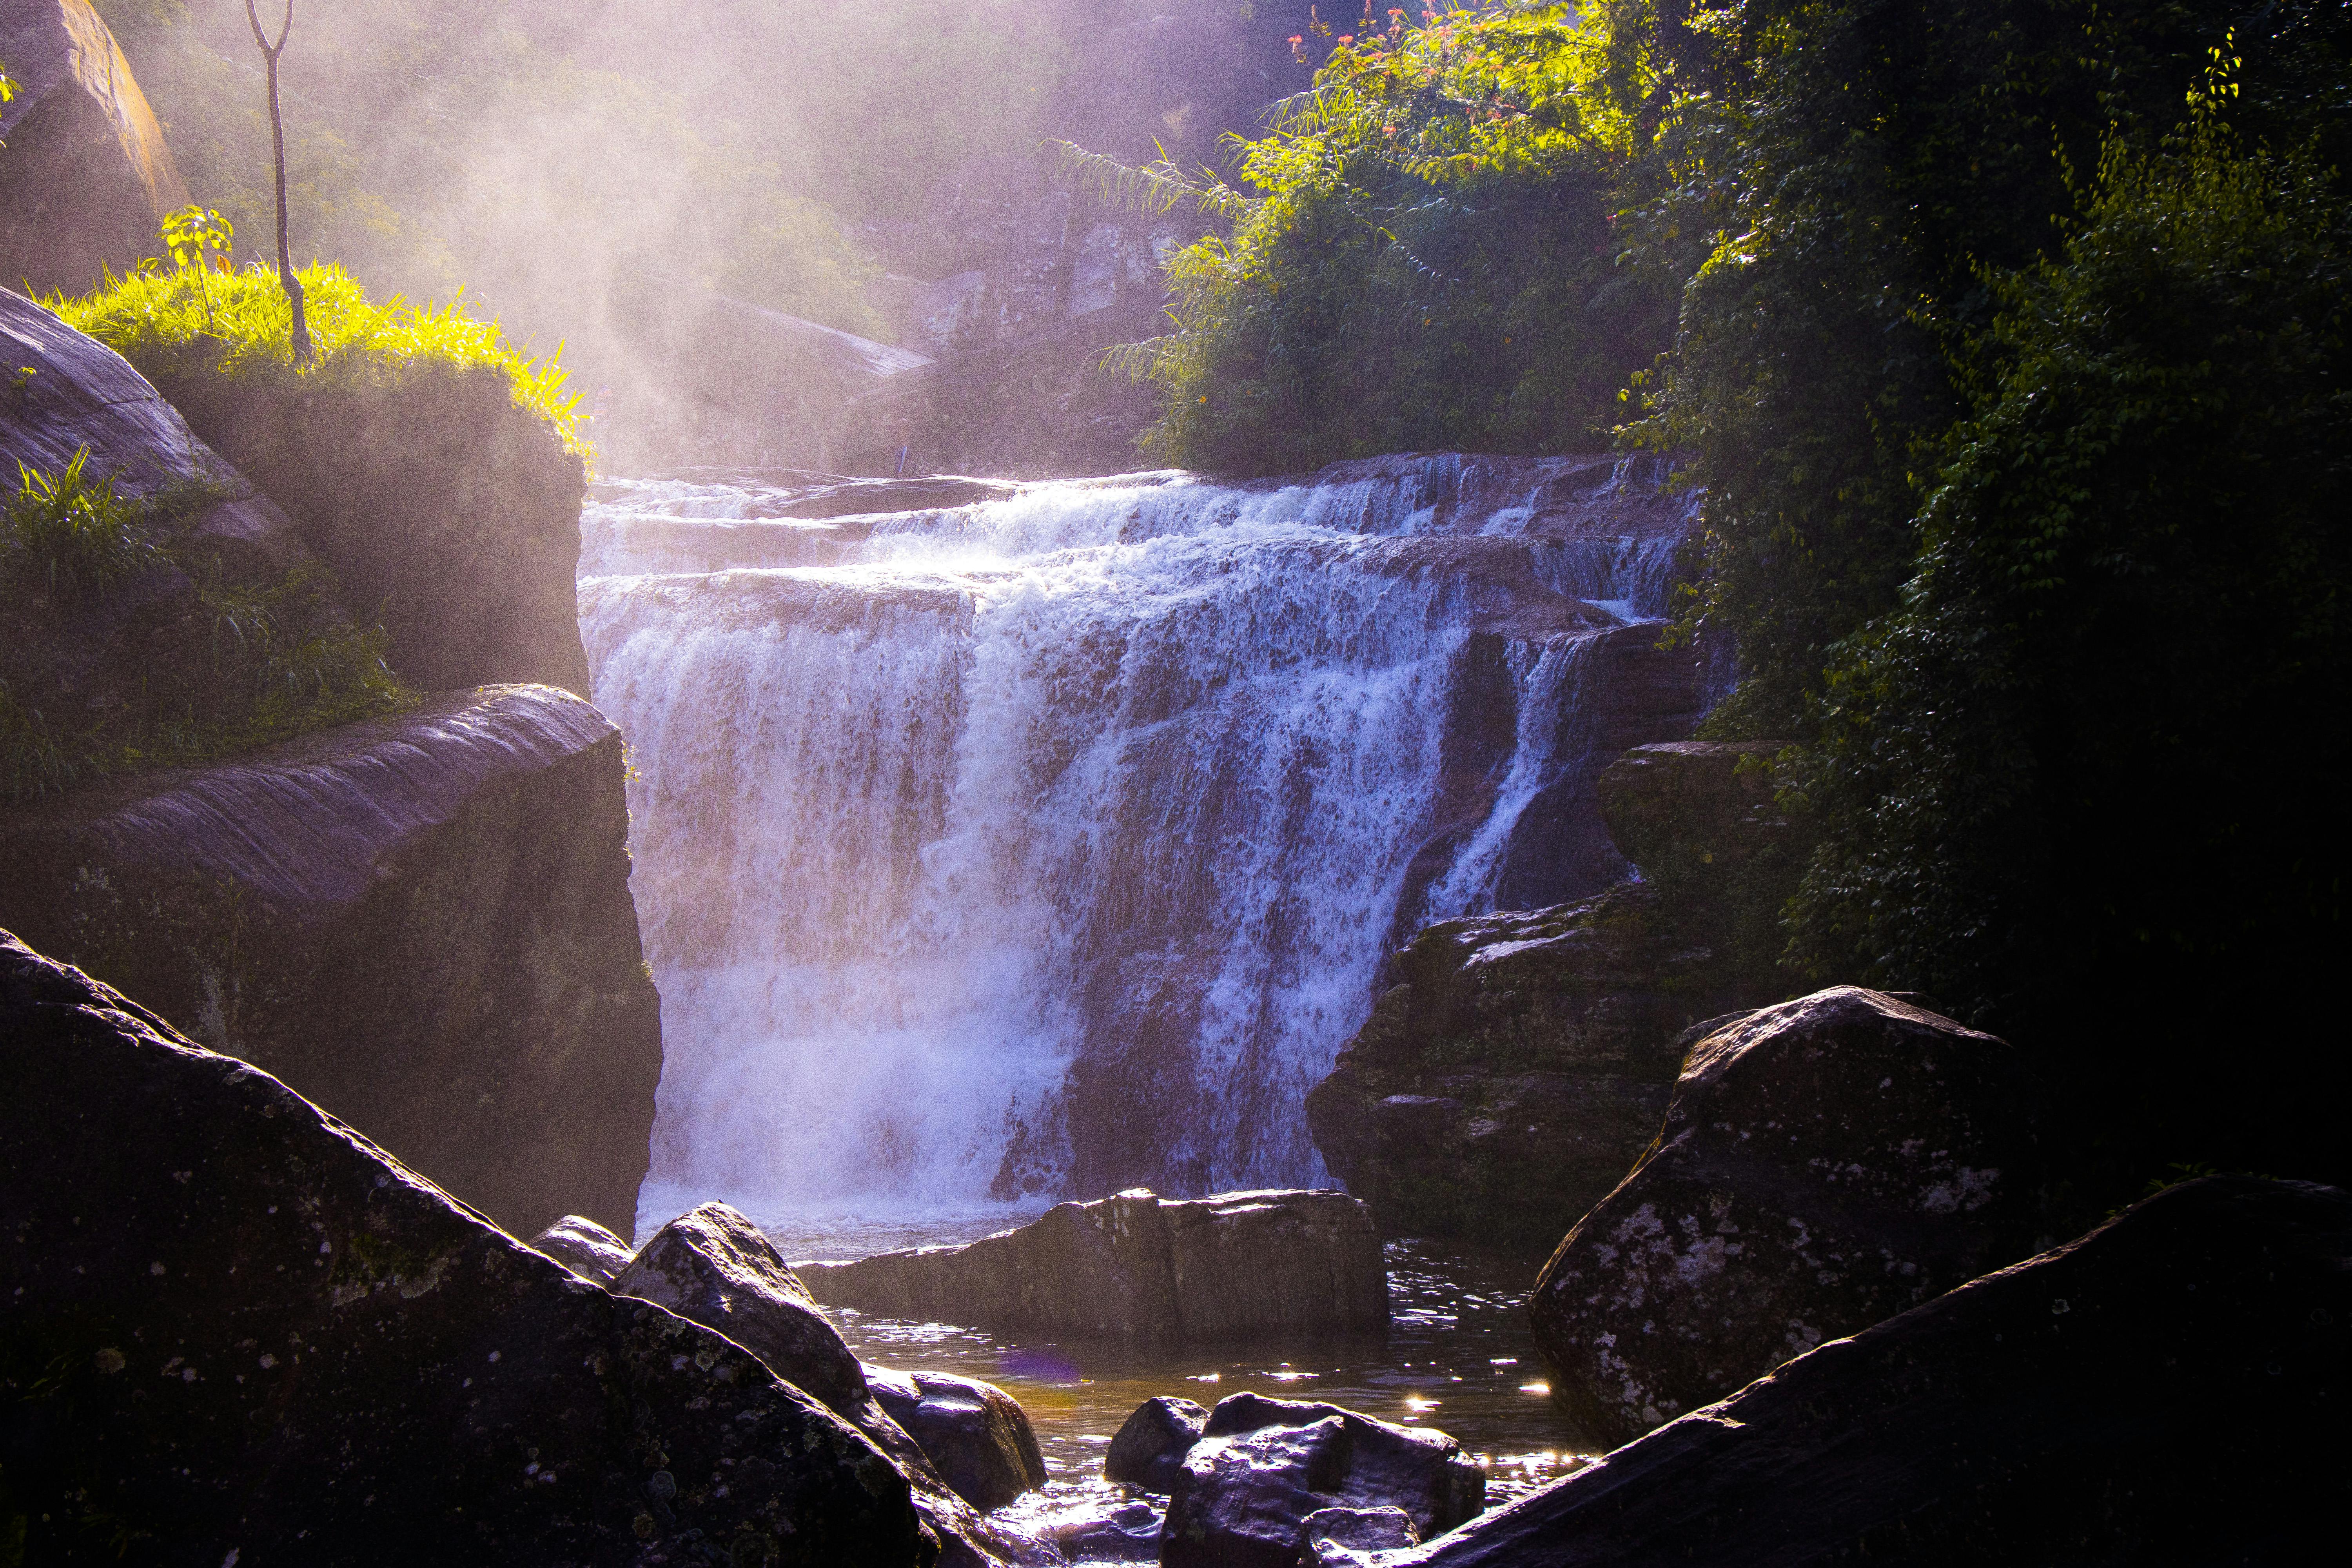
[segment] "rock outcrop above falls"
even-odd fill
[[[382,621],[390,665],[405,681],[428,691],[500,682],[546,683],[587,696],[589,681],[575,600],[581,506],[587,489],[583,461],[541,417],[516,403],[510,380],[499,367],[384,366],[378,374],[310,385],[279,384],[156,365],[149,373],[197,433],[257,482],[292,518],[308,547],[337,574],[348,599]]]
[[[88,289],[110,270],[123,274],[159,251],[161,221],[191,200],[155,117],[109,29],[87,0],[16,0],[0,10],[0,58],[17,90],[0,110],[0,281],[41,291]]]
[[[620,736],[589,703],[545,687],[504,687],[444,695],[403,716],[321,732],[209,767],[164,771],[95,785],[0,824],[0,923],[132,994],[211,1047],[268,1068],[520,1236],[572,1211],[627,1230],[645,1169],[661,1058],[658,1000],[644,966],[631,896]]]
[[[1139,1188],[1092,1203],[1064,1203],[1033,1224],[964,1245],[888,1253],[850,1263],[802,1263],[797,1271],[818,1300],[880,1316],[954,1322],[1013,1331],[1163,1341],[1233,1339],[1270,1332],[1380,1330],[1389,1321],[1385,1268],[1370,1212],[1357,1200],[1332,1191],[1236,1192],[1197,1200],[1167,1200]]]
[[[1530,1308],[1538,1349],[1552,1368],[1554,1397],[1588,1433],[1617,1444],[1727,1394],[1827,1340],[1855,1331],[2047,1245],[2044,1093],[2018,1053],[2004,1042],[1878,993],[1847,987],[1823,991],[1725,1023],[1693,1047],[1656,1142],[1623,1182],[1575,1226],[1539,1276]]]
[[[654,1304],[614,1297],[511,1239],[258,1068],[205,1050],[135,1004],[0,934],[0,1271],[8,1330],[0,1375],[0,1442],[10,1458],[0,1520],[28,1562],[582,1562],[923,1565],[938,1550],[920,1531],[903,1476],[874,1445],[728,1340]]]
[[[1894,1561],[1932,1565],[2014,1562],[2237,1563],[2298,1561],[2340,1531],[2348,1483],[2342,1414],[2352,1383],[2352,1198],[2333,1188],[2215,1176],[2167,1189],[2079,1239],[1807,1353],[1721,1403],[1689,1414],[1580,1472],[1387,1564],[1391,1568],[1513,1568],[1659,1563],[1738,1568],[1762,1562]]]

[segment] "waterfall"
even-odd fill
[[[647,1214],[713,1194],[767,1208],[940,1205],[1151,1184],[1174,1192],[1323,1180],[1299,1104],[1367,1013],[1383,955],[1414,925],[1519,897],[1589,892],[1622,865],[1577,816],[1593,755],[1625,741],[1627,672],[1675,660],[1653,648],[1684,510],[1633,463],[1437,457],[1343,465],[1305,482],[1225,486],[1176,472],[985,489],[966,504],[904,510],[904,486],[815,493],[811,475],[708,474],[600,483],[584,521],[580,601],[598,702],[628,737],[635,894],[663,1003],[666,1047]],[[1643,740],[1686,731],[1689,680],[1632,716]]]

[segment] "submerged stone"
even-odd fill
[[[1309,1547],[1307,1521],[1330,1510],[1399,1510],[1421,1536],[1434,1535],[1476,1516],[1484,1507],[1484,1476],[1454,1439],[1440,1432],[1393,1426],[1328,1404],[1276,1400],[1243,1393],[1219,1402],[1180,1468],[1162,1533],[1162,1568],[1295,1568]]]

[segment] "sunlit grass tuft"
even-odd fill
[[[300,270],[316,363],[298,368],[290,348],[291,311],[274,271],[257,267],[232,273],[204,273],[190,266],[135,271],[83,298],[52,297],[43,301],[68,323],[102,342],[150,374],[207,372],[236,379],[394,377],[427,367],[494,368],[507,374],[516,404],[554,427],[569,450],[589,456],[576,395],[567,395],[559,355],[530,360],[510,344],[498,324],[468,315],[460,298],[442,305],[412,306],[398,295],[377,304],[341,266],[320,265]]]

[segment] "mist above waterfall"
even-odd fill
[[[1668,726],[1689,720],[1689,661],[1657,652],[1654,628],[1682,517],[1643,463],[1443,458],[1342,467],[1310,483],[1227,487],[1177,473],[1032,486],[949,510],[795,518],[796,477],[608,481],[590,505],[581,599],[598,700],[632,738],[635,891],[663,1001],[667,1056],[647,1213],[713,1193],[764,1206],[1002,1199],[1151,1184],[1178,1192],[1319,1180],[1299,1102],[1367,1013],[1384,953],[1420,920],[1590,891],[1622,868],[1591,825],[1584,768],[1615,684],[1664,677]]]

